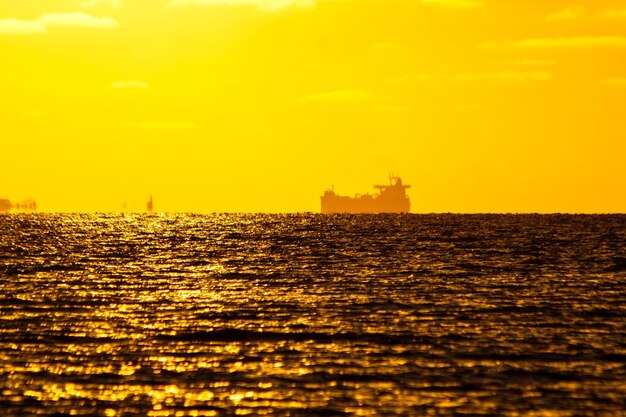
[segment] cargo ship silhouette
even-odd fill
[[[327,190],[321,198],[321,213],[408,213],[410,210],[410,202],[409,198],[406,194],[406,189],[410,188],[410,185],[404,185],[400,177],[390,176],[388,185],[373,185],[380,192],[374,195],[368,194],[361,195],[357,194],[355,197],[341,196],[337,195],[333,189]]]

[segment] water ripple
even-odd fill
[[[4,416],[57,415],[143,416],[300,415],[543,415],[566,416],[624,415],[626,399],[626,216],[532,215],[133,215],[106,214],[88,215],[0,215],[0,410]]]

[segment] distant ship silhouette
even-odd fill
[[[6,199],[0,199],[0,213],[5,213],[9,211],[12,207],[10,200]]]
[[[410,185],[403,185],[401,178],[393,176],[391,176],[389,185],[374,185],[374,188],[378,189],[380,193],[373,195],[369,194],[361,195],[357,194],[355,197],[341,196],[337,195],[333,189],[327,190],[321,198],[321,213],[408,213],[410,210],[410,201],[406,193],[406,189],[410,188]]]
[[[2,198],[0,201],[0,213],[8,213],[12,209],[22,210],[27,211],[35,211],[37,208],[37,204],[34,200],[30,199],[23,200],[21,203],[13,204],[10,200]]]

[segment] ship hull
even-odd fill
[[[404,198],[395,200],[387,200],[370,196],[357,197],[353,198],[349,197],[333,195],[326,195],[321,197],[321,213],[376,213],[408,213],[410,210],[410,202],[408,198]]]

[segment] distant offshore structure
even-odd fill
[[[410,202],[409,198],[406,194],[406,189],[410,188],[410,185],[403,185],[401,178],[392,175],[389,179],[389,185],[374,185],[374,188],[378,189],[379,193],[374,195],[368,194],[361,195],[357,194],[355,197],[341,196],[337,195],[333,190],[327,190],[321,198],[321,213],[408,213],[410,210]]]
[[[34,200],[30,199],[23,200],[22,202],[15,204],[11,203],[10,199],[6,199],[2,198],[4,199],[0,199],[0,213],[7,213],[13,209],[27,211],[36,211],[37,207],[37,203]]]
[[[154,208],[153,205],[153,198],[151,194],[149,198],[149,199],[146,205],[147,212],[149,213],[153,213]]]

